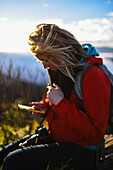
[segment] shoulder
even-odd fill
[[[86,71],[83,78],[82,84],[82,88],[90,88],[88,87],[98,88],[100,89],[104,87],[106,88],[107,86],[107,88],[110,87],[110,82],[109,78],[104,71],[103,71],[98,67],[95,65],[93,65],[89,67]]]
[[[109,81],[109,78],[104,71],[99,68],[99,67],[95,65],[91,65],[86,71],[83,78],[85,80],[90,80],[88,81],[92,80],[96,81],[94,80],[105,81]]]

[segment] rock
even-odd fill
[[[97,170],[113,170],[113,135],[105,135],[105,160],[104,161],[100,163],[99,168],[98,166]]]

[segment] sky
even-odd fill
[[[30,48],[27,42],[30,33],[33,32],[36,26],[41,23],[53,23],[71,32],[77,38],[80,43],[90,42],[99,47],[100,46],[109,47],[113,47],[113,0],[0,0],[0,52],[29,52]]]

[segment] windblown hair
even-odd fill
[[[53,64],[55,66],[65,75],[69,77],[74,81],[75,71],[76,70],[80,71],[83,67],[84,63],[80,63],[81,58],[87,60],[88,58],[87,54],[84,51],[81,45],[80,44],[72,34],[65,30],[60,28],[57,26],[53,24],[39,24],[35,29],[35,31],[30,34],[28,43],[32,46],[31,48],[31,52],[37,57],[42,57],[42,55],[44,59],[47,59],[49,56],[49,62]],[[56,61],[54,64],[53,61]],[[52,58],[53,60],[50,59]]]

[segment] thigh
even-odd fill
[[[33,169],[32,170],[38,169],[41,170],[45,170],[48,165],[52,167],[55,166],[61,166],[61,159],[63,160],[65,153],[64,154],[65,149],[63,148],[61,144],[56,142],[56,143],[47,144],[37,145],[31,147],[27,147],[16,150],[7,155],[3,162],[3,165],[2,170],[20,170],[25,170],[25,169],[29,170]]]
[[[56,168],[63,166],[63,165],[67,165],[67,169],[72,168],[72,167],[75,169],[80,169],[80,166],[85,168],[85,166],[88,166],[88,162],[92,163],[91,162],[91,159],[93,164],[94,162],[94,153],[87,150],[87,149],[79,147],[79,146],[74,144],[62,142],[57,142],[55,143],[50,144],[36,145],[31,147],[27,147],[20,149],[17,150],[11,153],[6,157],[4,161],[2,170],[21,170],[19,169],[23,170],[27,169],[28,170],[33,170],[37,169],[42,170],[46,170],[47,166],[51,167],[49,168],[58,167]]]

